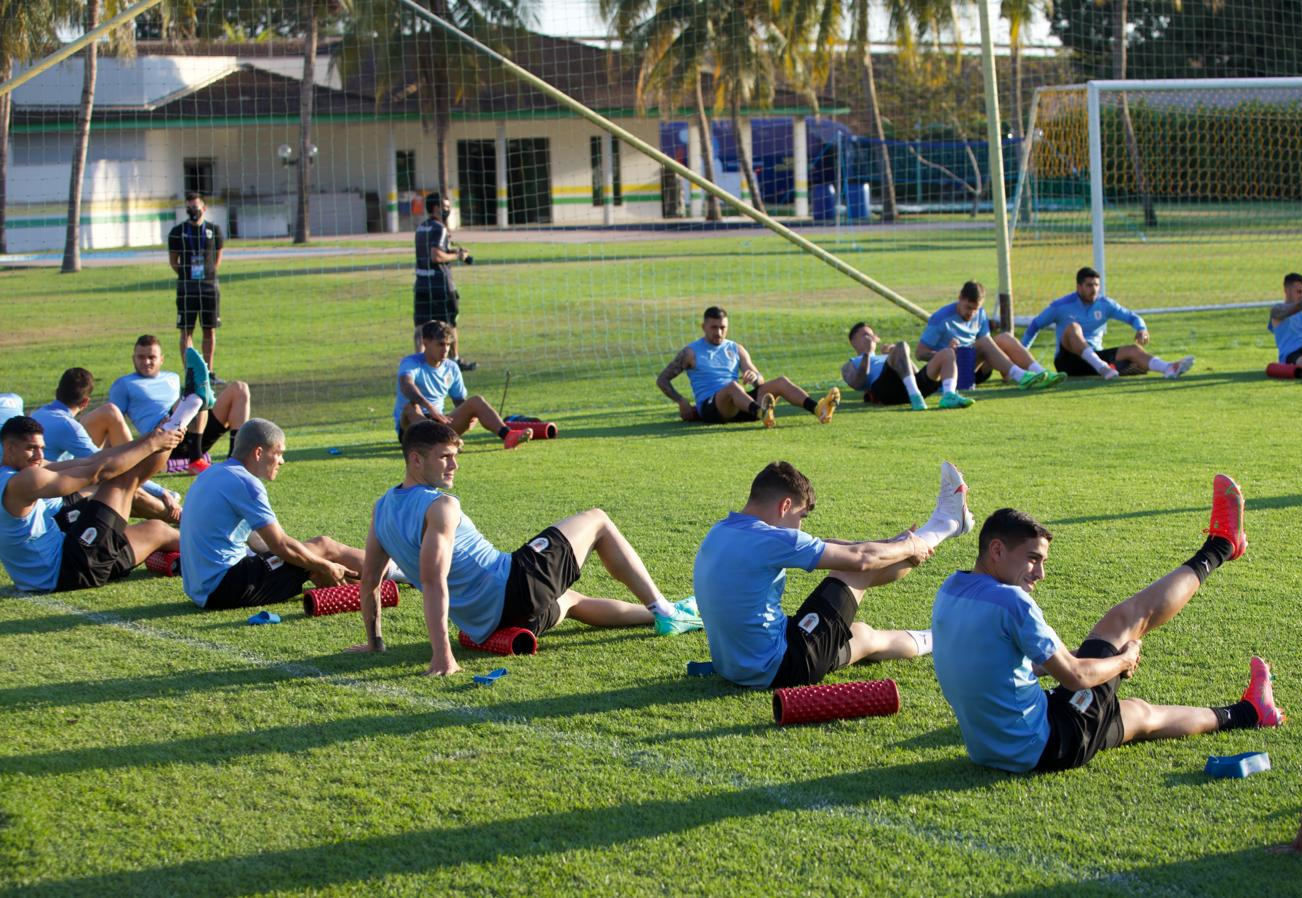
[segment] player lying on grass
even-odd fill
[[[197,397],[188,397],[174,418],[139,439],[82,458],[46,464],[43,429],[37,420],[24,416],[11,417],[0,429],[0,448],[3,454],[0,466],[0,560],[17,589],[27,591],[61,591],[95,587],[123,577],[155,550],[176,550],[178,531],[158,520],[127,525],[132,500],[140,485],[165,466],[169,452],[180,443],[186,426],[201,405]],[[93,487],[90,497],[76,495]]]
[[[1056,352],[1054,363],[1057,371],[1075,377],[1098,376],[1110,381],[1120,374],[1141,374],[1152,371],[1175,379],[1193,368],[1194,356],[1186,356],[1175,362],[1167,362],[1141,349],[1150,342],[1150,334],[1142,317],[1101,293],[1101,278],[1097,271],[1086,266],[1077,271],[1076,290],[1054,301],[1036,316],[1023,334],[1022,344],[1029,349],[1038,333],[1052,324],[1056,329]],[[1134,344],[1103,349],[1108,319],[1121,320],[1135,328]]]
[[[966,506],[966,486],[959,471],[947,462],[942,465],[940,496],[930,520],[917,531],[907,530],[890,540],[857,542],[817,538],[801,531],[804,519],[814,510],[815,496],[809,480],[788,462],[769,463],[754,479],[745,506],[714,525],[699,548],[694,565],[695,592],[716,673],[739,685],[765,689],[818,683],[827,673],[858,661],[916,657],[931,651],[929,631],[876,630],[854,619],[866,589],[899,580],[932,555],[937,544],[968,532],[974,522]],[[789,619],[783,612],[781,602],[788,568],[830,571]]]
[[[249,607],[289,600],[299,595],[308,579],[318,586],[335,586],[358,578],[363,552],[324,535],[300,542],[282,529],[271,507],[263,481],[274,481],[284,462],[285,436],[280,427],[265,419],[251,418],[239,430],[231,457],[199,474],[187,493],[180,535],[181,570],[185,592],[197,607],[208,610]]]
[[[1011,333],[991,334],[988,317],[984,309],[985,289],[979,282],[967,281],[962,285],[957,300],[932,314],[917,344],[916,357],[924,363],[944,349],[973,348],[976,356],[974,372],[975,384],[985,383],[996,370],[1008,381],[1023,390],[1053,387],[1069,376],[1062,372],[1048,373]],[[946,394],[954,392],[955,380],[948,380],[941,384]]]
[[[840,390],[833,386],[822,399],[816,402],[802,389],[784,376],[766,381],[754,364],[744,346],[726,338],[728,327],[728,314],[723,308],[712,306],[705,310],[702,323],[703,336],[682,349],[659,375],[656,382],[659,389],[679,406],[680,416],[684,421],[714,424],[736,421],[751,422],[762,420],[766,429],[775,426],[775,410],[778,397],[813,414],[822,424],[830,422],[840,399]],[[687,372],[695,403],[688,400],[676,391],[671,382],[682,372]]]
[[[841,371],[843,379],[854,390],[864,390],[864,402],[885,406],[908,404],[915,411],[928,410],[926,399],[947,382],[949,389],[942,395],[939,406],[942,410],[971,407],[973,400],[954,391],[956,372],[954,350],[947,347],[934,352],[921,372],[915,366],[906,342],[900,341],[890,346],[884,355],[875,354],[879,341],[874,330],[863,321],[854,324],[849,331],[849,341],[858,354],[843,365]]]
[[[478,420],[483,428],[498,436],[507,450],[532,437],[531,430],[512,430],[482,396],[477,395],[468,397],[459,365],[449,356],[454,339],[454,329],[446,322],[435,320],[422,324],[423,351],[406,357],[400,362],[397,378],[397,392],[393,415],[396,429],[400,440],[407,429],[417,422],[429,420],[449,425],[459,434],[464,434]],[[449,416],[443,413],[445,399],[451,399],[454,408]]]
[[[208,466],[204,457],[221,436],[229,431],[232,451],[238,430],[250,415],[251,399],[248,384],[238,380],[229,382],[218,396],[212,392],[206,365],[197,350],[191,347],[185,353],[187,378],[197,380],[192,384],[187,383],[185,392],[197,394],[204,398],[208,411],[195,419],[182,445],[174,453],[169,470],[185,470],[197,475]],[[137,338],[133,352],[134,373],[117,378],[110,388],[109,401],[142,433],[147,433],[171,413],[182,394],[182,382],[176,373],[162,370],[163,356],[161,345],[155,336],[147,334]]]
[[[123,445],[131,440],[130,430],[119,409],[111,403],[106,403],[78,419],[89,405],[95,382],[91,372],[83,368],[75,367],[66,370],[61,377],[53,401],[32,412],[31,417],[42,425],[45,441],[44,456],[57,461],[87,457],[105,448]],[[174,525],[179,523],[181,511],[179,495],[152,481],[146,481],[132,498],[131,517],[161,520]]]
[[[545,529],[512,554],[499,551],[480,534],[455,497],[446,492],[452,488],[462,440],[451,426],[433,421],[413,424],[402,437],[406,473],[402,484],[389,490],[375,503],[362,572],[361,597],[366,643],[352,647],[351,651],[384,651],[378,583],[391,558],[413,575],[423,595],[424,615],[433,655],[426,674],[451,675],[460,670],[451,648],[448,620],[479,644],[501,627],[523,627],[540,636],[569,616],[595,627],[653,626],[661,636],[701,628],[701,622],[687,599],[675,605],[667,602],[632,546],[602,510],[594,509],[572,515]],[[641,604],[583,595],[571,588],[593,551],[611,576],[628,587]]]
[[[1044,576],[1052,534],[1029,515],[1013,509],[999,509],[987,519],[980,532],[978,557],[971,571],[958,571],[946,580],[935,597],[932,622],[936,671],[944,696],[954,710],[969,756],[976,763],[1013,772],[1062,770],[1085,765],[1099,751],[1132,741],[1174,738],[1226,729],[1279,726],[1285,716],[1273,703],[1269,668],[1261,658],[1252,658],[1249,685],[1238,703],[1221,707],[1158,706],[1136,698],[1117,699],[1120,678],[1132,675],[1139,665],[1142,638],[1171,619],[1189,602],[1211,571],[1243,554],[1248,543],[1242,527],[1243,497],[1233,479],[1216,474],[1207,540],[1188,561],[1108,611],[1074,653],[1066,648],[1029,593]],[[1043,674],[1061,684],[1046,693],[1036,681]]]
[[[1286,275],[1283,280],[1284,300],[1271,308],[1268,328],[1273,334],[1278,352],[1278,362],[1297,365],[1302,354],[1302,315],[1297,314],[1302,311],[1302,274],[1294,272]]]

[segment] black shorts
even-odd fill
[[[840,579],[825,577],[808,596],[793,616],[788,618],[786,629],[787,649],[769,688],[800,686],[818,683],[829,673],[847,665],[850,658],[851,627],[858,607],[849,588]]]
[[[909,396],[903,381],[896,371],[887,365],[865,393],[863,401],[883,406],[909,404]],[[940,382],[931,379],[923,368],[915,373],[915,380],[922,396],[930,396],[940,388]]]
[[[1297,364],[1298,357],[1302,355],[1302,347],[1299,348],[1291,352],[1284,357],[1283,362],[1287,364]]]
[[[287,601],[300,595],[304,584],[310,576],[308,571],[285,562],[274,554],[256,554],[244,558],[229,569],[209,595],[203,609],[214,610],[251,607]]]
[[[698,411],[701,422],[709,424],[719,424],[731,422],[753,422],[758,421],[759,415],[743,409],[731,418],[725,419],[721,416],[713,395],[699,406]],[[747,392],[751,399],[757,401],[758,387],[757,385]]]
[[[81,499],[65,506],[56,517],[56,521],[65,534],[56,591],[65,591],[97,587],[126,576],[136,564],[135,554],[125,533],[127,522],[114,510],[96,499]]]
[[[580,578],[580,568],[570,543],[559,529],[549,526],[512,554],[512,561],[505,589],[505,599],[499,627],[523,627],[540,636],[559,622],[562,612],[556,600]]]
[[[1038,771],[1051,771],[1071,769],[1087,764],[1098,751],[1114,748],[1123,742],[1124,732],[1119,701],[1116,695],[1120,677],[1115,677],[1106,683],[1080,692],[1082,696],[1093,693],[1083,711],[1072,704],[1077,692],[1061,685],[1048,692],[1049,739],[1034,769]],[[1119,650],[1106,640],[1091,638],[1084,641],[1075,654],[1081,658],[1110,658],[1119,654]]]
[[[459,311],[459,292],[454,288],[446,290],[441,287],[432,288],[418,284],[414,289],[414,325],[418,327],[431,320],[443,321],[455,327]]]
[[[993,368],[978,359],[974,375],[974,384],[978,385],[983,384],[989,380],[994,372]]]
[[[1060,346],[1054,360],[1054,364],[1057,371],[1066,373],[1072,378],[1094,376],[1099,376],[1098,372],[1078,354],[1070,352]],[[1120,374],[1142,373],[1127,363],[1116,365],[1116,355],[1119,348],[1115,347],[1098,351],[1097,354],[1104,363],[1116,366]]]
[[[197,281],[178,281],[176,301],[177,307],[177,330],[194,330],[197,318],[200,327],[206,329],[221,327],[220,308],[220,288],[215,282]]]

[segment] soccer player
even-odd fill
[[[1193,356],[1186,356],[1175,362],[1166,362],[1141,348],[1149,343],[1150,334],[1142,317],[1101,293],[1101,277],[1093,268],[1083,267],[1076,273],[1077,290],[1054,301],[1036,316],[1023,334],[1022,344],[1029,349],[1038,333],[1051,324],[1056,327],[1056,353],[1054,361],[1056,370],[1074,377],[1099,376],[1110,381],[1121,374],[1140,374],[1151,371],[1176,379],[1191,369],[1195,361]],[[1104,349],[1103,344],[1108,319],[1118,319],[1132,326],[1136,331],[1134,344]]]
[[[903,341],[892,344],[885,355],[875,354],[879,341],[874,329],[861,320],[852,326],[849,333],[849,342],[858,354],[843,364],[841,371],[843,379],[854,390],[864,390],[864,402],[885,406],[907,404],[915,411],[928,410],[926,398],[942,387],[942,383],[948,383],[951,389],[943,393],[939,403],[941,409],[969,408],[975,400],[955,392],[956,366],[954,351],[948,346],[933,353],[921,373],[917,370],[907,344]]]
[[[854,619],[866,589],[899,580],[929,557],[942,541],[967,533],[974,522],[966,506],[967,488],[959,471],[947,462],[942,464],[941,489],[934,513],[922,529],[905,531],[890,540],[856,542],[818,538],[802,532],[802,522],[814,510],[815,496],[809,480],[788,462],[769,463],[754,479],[745,507],[715,524],[701,544],[694,563],[695,594],[716,673],[739,685],[762,689],[817,684],[827,673],[858,661],[916,657],[930,652],[931,636],[928,631],[874,629]],[[788,568],[830,571],[789,618],[783,613],[781,603]]]
[[[457,498],[451,495],[462,440],[451,426],[428,420],[409,427],[402,438],[406,472],[403,482],[382,495],[374,507],[362,571],[361,600],[366,642],[352,647],[352,651],[384,651],[378,583],[391,558],[414,578],[423,595],[423,610],[433,655],[426,674],[444,676],[460,670],[451,648],[448,620],[475,642],[482,642],[502,627],[523,627],[540,636],[569,616],[595,627],[655,626],[657,634],[668,635],[702,627],[689,599],[672,605],[666,601],[633,548],[603,510],[594,508],[568,517],[546,528],[513,553],[500,552],[480,534]],[[593,551],[611,576],[628,587],[641,604],[583,595],[571,588]]]
[[[461,360],[458,352],[456,328],[459,311],[459,293],[454,284],[450,267],[451,262],[470,264],[470,257],[463,248],[450,246],[451,234],[448,223],[451,213],[450,199],[431,192],[425,199],[427,219],[418,225],[415,232],[414,335],[415,351],[421,352],[423,344],[422,326],[430,320],[444,321],[452,326],[451,360],[463,371],[473,371],[478,363]]]
[[[207,207],[198,192],[188,192],[185,197],[187,220],[170,229],[168,240],[169,263],[177,278],[176,304],[177,308],[177,327],[180,333],[180,350],[182,354],[193,345],[192,336],[197,321],[202,331],[202,355],[209,368],[212,384],[220,386],[226,383],[211,373],[216,342],[215,329],[221,326],[220,307],[220,288],[217,282],[217,271],[222,259],[223,237],[219,225],[202,220]]]
[[[976,357],[974,373],[975,383],[984,383],[995,370],[1021,390],[1054,387],[1067,378],[1067,373],[1046,371],[1011,333],[991,334],[988,317],[984,308],[985,288],[980,282],[968,281],[962,285],[957,300],[932,314],[917,344],[916,355],[920,361],[928,361],[938,351],[945,348],[973,347]],[[941,384],[945,393],[954,392],[956,380],[948,380]]]
[[[816,402],[803,390],[784,376],[767,382],[753,363],[744,346],[726,338],[728,327],[727,311],[715,305],[705,309],[702,324],[704,336],[683,348],[657,378],[657,387],[679,406],[680,416],[684,421],[714,424],[736,421],[754,422],[762,419],[765,428],[775,427],[775,407],[779,396],[811,413],[823,424],[830,422],[840,399],[840,390],[833,386],[824,397]],[[688,376],[695,402],[691,402],[675,390],[672,380],[685,371]]]
[[[934,600],[932,623],[936,671],[944,696],[955,712],[969,756],[976,763],[1017,773],[1082,767],[1098,752],[1130,741],[1174,738],[1226,729],[1279,726],[1285,716],[1274,704],[1268,664],[1253,656],[1249,684],[1240,702],[1220,707],[1158,706],[1136,698],[1117,699],[1120,678],[1132,675],[1139,664],[1141,641],[1148,633],[1175,617],[1217,567],[1242,555],[1248,543],[1242,526],[1243,498],[1237,484],[1226,475],[1215,476],[1208,538],[1189,560],[1108,611],[1074,652],[1066,648],[1029,593],[1044,576],[1052,534],[1033,518],[1015,509],[999,509],[988,518],[980,531],[978,557],[971,571],[957,571],[944,582]],[[1050,692],[1041,689],[1036,677],[1047,674],[1060,684]]]
[[[158,520],[126,524],[133,496],[141,484],[164,467],[169,451],[180,442],[187,416],[192,417],[201,405],[197,397],[187,397],[171,420],[143,437],[84,458],[46,464],[43,428],[33,418],[20,415],[8,419],[0,429],[0,560],[16,588],[23,591],[61,591],[96,587],[125,576],[156,549],[173,550],[177,547],[177,530]],[[74,495],[95,486],[89,498]]]
[[[161,370],[163,355],[160,343],[155,336],[146,333],[137,339],[133,352],[134,373],[121,376],[111,385],[108,398],[141,433],[148,432],[167,416],[181,395],[181,380],[175,372]],[[242,381],[229,382],[219,396],[214,397],[206,379],[201,378],[193,389],[203,396],[210,410],[205,419],[202,414],[196,419],[186,439],[176,452],[169,469],[185,470],[193,474],[201,473],[209,465],[204,457],[224,432],[230,431],[229,446],[233,448],[238,429],[249,418],[251,398],[248,384]],[[187,371],[200,371],[190,360],[199,355],[192,347],[186,350]]]
[[[1297,364],[1302,352],[1302,317],[1297,313],[1302,312],[1302,274],[1294,272],[1286,275],[1283,280],[1284,300],[1271,308],[1268,329],[1272,332],[1277,346],[1279,363]]]
[[[531,439],[533,431],[509,429],[500,416],[481,395],[467,397],[460,366],[450,357],[456,330],[446,322],[435,320],[425,322],[421,329],[423,348],[421,352],[405,357],[398,367],[396,400],[393,413],[396,431],[400,440],[407,429],[418,421],[431,420],[450,425],[459,434],[464,434],[478,420],[483,428],[497,435],[502,441],[505,449],[513,449],[521,442]],[[445,399],[451,399],[454,408],[449,416],[443,413]]]
[[[200,473],[187,493],[180,535],[181,570],[185,592],[195,605],[204,610],[240,608],[285,601],[299,595],[307,579],[319,586],[336,586],[358,578],[363,552],[323,535],[301,542],[283,531],[271,507],[263,481],[274,481],[284,461],[285,439],[282,429],[266,419],[251,418],[239,429],[231,458]]]

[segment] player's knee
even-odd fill
[[[945,363],[955,360],[955,353],[953,349],[949,347],[944,348],[939,350],[933,355],[933,359],[937,359],[944,363]]]

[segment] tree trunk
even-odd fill
[[[303,54],[303,75],[300,87],[300,117],[298,162],[296,176],[296,210],[293,237],[293,244],[306,244],[310,236],[310,199],[311,179],[314,163],[313,145],[311,139],[314,108],[315,82],[315,65],[319,32],[318,9],[315,0],[306,0],[308,25]]]
[[[450,128],[452,99],[451,72],[451,59],[456,54],[451,38],[438,28],[431,41],[438,41],[434,45],[432,79],[434,106],[434,129],[436,149],[436,166],[437,188],[440,195],[451,198],[448,153],[448,132]],[[447,0],[433,0],[432,11],[441,18],[451,21]],[[499,178],[503,178],[507,173],[497,173]]]
[[[87,157],[97,69],[97,42],[90,42],[84,52],[84,70],[83,89],[76,128],[69,189],[65,245],[61,273],[75,273],[81,270],[80,251],[80,225],[82,193],[85,165]],[[87,5],[85,22],[86,32],[91,31],[99,25],[100,0],[91,0]]]
[[[1146,227],[1155,227],[1157,222],[1154,204],[1142,163],[1129,107],[1127,94],[1123,91],[1120,96],[1122,121],[1126,144],[1134,172],[1136,189],[1140,196]],[[1120,80],[1126,79],[1127,60],[1127,47],[1126,34],[1128,18],[1127,0],[1112,0],[1113,52],[1113,78]]]
[[[754,209],[763,213],[767,212],[762,197],[759,186],[751,161],[750,155],[747,151],[743,140],[739,98],[734,94],[731,103],[731,121],[738,154],[739,164],[744,175],[751,197],[751,204]]]
[[[868,5],[865,0],[861,0],[856,6],[855,23],[851,46],[859,48],[862,52],[861,67],[861,78],[864,97],[868,105],[868,112],[874,138],[878,141],[879,159],[881,171],[881,205],[883,222],[892,222],[898,219],[898,208],[889,150],[885,142],[884,125],[881,116],[876,87],[874,67],[871,51],[871,42],[868,26]],[[840,202],[848,205],[847,198],[839,197]]]
[[[694,78],[697,124],[700,138],[705,179],[711,183],[716,183],[715,177],[711,131],[704,101],[699,69]],[[705,198],[706,206],[705,220],[710,221],[720,221],[722,216],[719,200],[714,195],[707,193]]]
[[[9,93],[0,97],[0,254],[7,253],[6,216],[9,132],[11,103]],[[7,60],[0,67],[0,83],[7,82],[12,75],[12,62]]]

